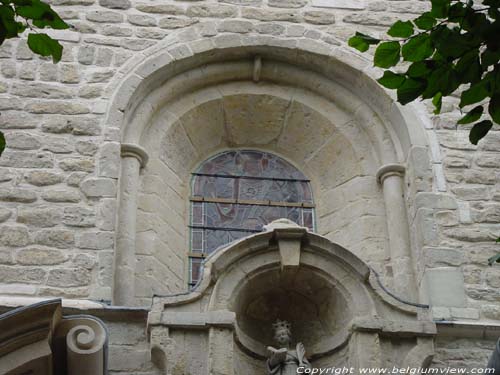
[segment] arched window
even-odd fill
[[[281,158],[266,152],[250,150],[238,150],[221,153],[205,161],[193,175],[191,197],[189,280],[191,286],[196,284],[200,276],[200,266],[204,257],[220,247],[242,237],[262,231],[263,226],[278,218],[287,218],[314,231],[314,205],[309,180],[293,166]]]

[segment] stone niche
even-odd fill
[[[376,274],[361,260],[349,251],[321,236],[310,232],[282,218],[268,225],[266,231],[234,242],[212,254],[205,262],[202,280],[190,293],[155,298],[148,320],[148,329],[153,361],[168,374],[177,375],[188,373],[194,375],[210,373],[223,375],[236,374],[265,374],[266,347],[273,344],[272,324],[277,318],[291,322],[294,341],[303,343],[312,366],[318,368],[337,366],[361,367],[426,366],[434,355],[433,340],[436,330],[425,309],[402,303],[387,294],[378,282]]]
[[[62,316],[62,308],[60,299],[41,302],[13,310],[4,314],[0,315],[0,374],[17,375],[107,375],[107,350],[108,336],[106,328],[100,320],[92,316],[84,315]]]

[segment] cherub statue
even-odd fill
[[[282,321],[278,319],[276,323],[273,324],[275,341],[279,344],[280,348],[278,349],[270,346],[267,348],[269,355],[267,362],[267,373],[270,375],[297,375],[297,368],[312,368],[305,355],[305,349],[302,343],[298,342],[294,350],[291,347],[291,324],[286,321]]]

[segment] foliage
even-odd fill
[[[39,0],[0,0],[0,45],[7,39],[19,37],[26,29],[30,30],[27,40],[28,46],[33,52],[42,56],[51,56],[55,64],[61,59],[63,47],[60,43],[44,33],[39,33],[38,29],[50,28],[55,29],[66,29],[70,26],[65,23],[57,13],[47,4]],[[0,132],[0,156],[5,148],[5,139],[3,133]]]
[[[488,133],[494,124],[500,124],[500,0],[483,0],[481,5],[470,0],[431,0],[431,10],[422,14],[413,20],[395,22],[386,33],[392,38],[384,41],[358,32],[348,41],[349,45],[362,52],[367,51],[371,45],[377,45],[374,56],[374,65],[385,69],[383,76],[377,81],[383,86],[397,91],[398,102],[406,104],[417,99],[432,99],[436,115],[440,112],[443,98],[451,95],[461,89],[459,108],[467,111],[459,121],[458,125],[474,123],[469,135],[470,142],[475,144]],[[405,73],[395,72],[389,69],[396,66],[403,61],[409,63]],[[482,117],[488,112],[489,118]]]

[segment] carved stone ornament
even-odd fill
[[[62,316],[61,299],[42,302],[13,310],[0,316],[0,374],[12,375],[107,375],[107,331],[102,321],[94,317],[85,315],[67,316]]]

